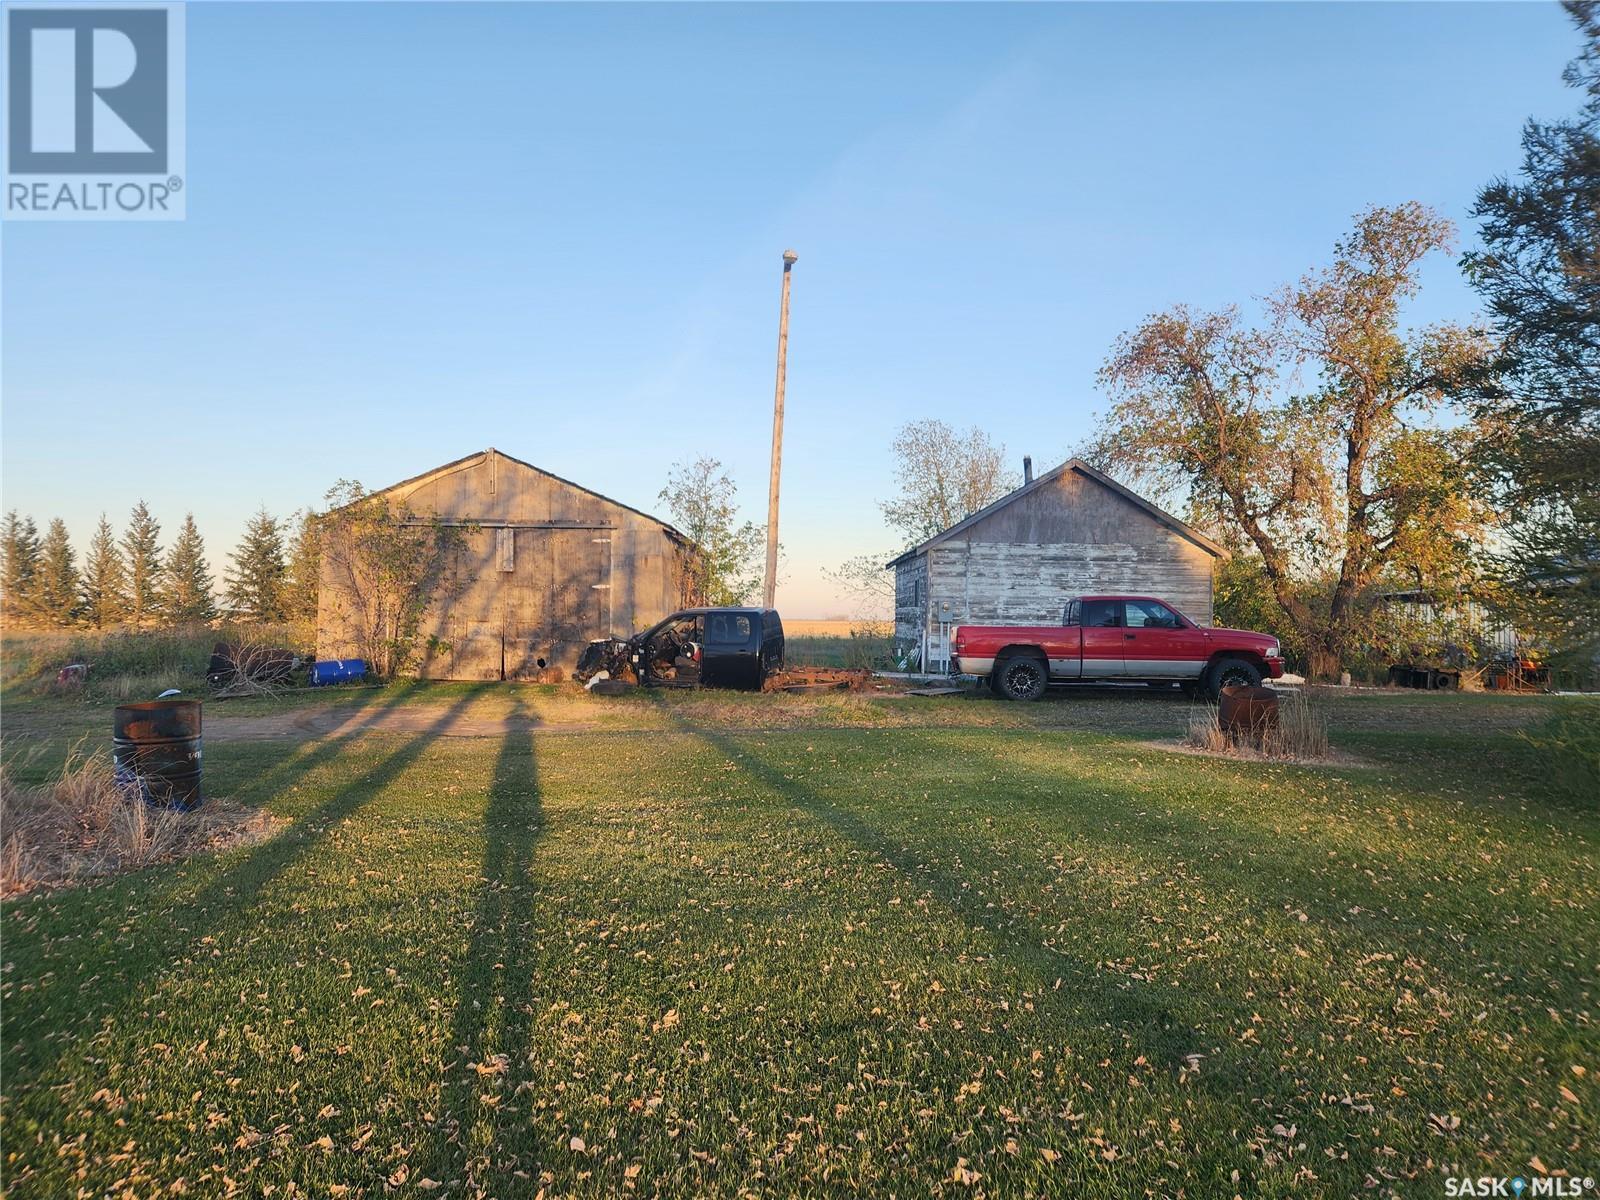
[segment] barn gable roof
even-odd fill
[[[1072,470],[1105,487],[1177,534],[1217,557],[1226,558],[1230,556],[1226,548],[1079,458],[1072,458],[1000,498],[989,505],[921,543],[908,549],[886,564],[886,569],[897,566],[966,531],[989,516]]]
[[[456,459],[368,494],[364,499],[393,494],[405,489],[413,490],[428,482],[458,470],[480,465],[493,455],[644,518],[658,525],[670,536],[685,544],[689,542],[688,538],[671,524],[643,511],[491,447]]]

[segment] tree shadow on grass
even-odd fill
[[[1043,998],[1040,1005],[1070,1009],[1080,1027],[1111,1026],[1154,1063],[1176,1066],[1199,1045],[1199,1032],[1186,1025],[1158,993],[1121,975],[1103,973],[1091,963],[1044,945],[1044,932],[990,907],[969,888],[970,880],[919,858],[901,839],[893,837],[862,815],[791,778],[760,755],[726,735],[703,729],[689,730],[756,777],[771,793],[832,828],[837,834],[889,866],[920,889],[928,891],[942,907],[988,939],[997,957],[1030,978]]]
[[[465,959],[457,974],[456,1009],[444,1058],[441,1104],[430,1147],[418,1162],[423,1174],[439,1179],[466,1178],[469,1186],[484,1183],[486,1174],[506,1175],[519,1166],[496,1151],[497,1126],[516,1118],[503,1110],[520,1108],[513,1091],[526,1069],[532,1026],[535,885],[532,871],[534,847],[544,828],[537,758],[531,730],[510,729],[500,743],[484,814],[480,888]],[[524,700],[518,696],[515,716],[527,716]]]
[[[78,1038],[120,1014],[135,1011],[149,1000],[165,972],[204,968],[186,960],[172,961],[187,946],[206,934],[216,935],[244,913],[262,892],[312,851],[329,828],[353,815],[405,772],[475,697],[469,692],[442,713],[430,732],[413,736],[314,810],[297,817],[290,827],[220,869],[191,862],[186,869],[211,875],[192,896],[168,896],[171,907],[144,911],[133,922],[126,919],[142,880],[173,867],[155,867],[125,882],[63,897],[64,921],[76,929],[93,928],[102,934],[85,950],[81,941],[73,946],[73,975],[96,980],[92,1002],[73,1005],[53,1003],[53,993],[45,989],[14,998],[6,1007],[5,1071],[12,1094],[28,1089],[30,1079],[77,1050]],[[285,761],[245,787],[241,797],[256,802],[287,782],[336,759],[364,734],[359,730],[320,742]],[[53,930],[44,930],[37,943],[21,948],[10,934],[7,949],[24,975],[44,974],[34,951],[47,958]],[[387,701],[386,709],[404,701],[403,691]]]
[[[1240,898],[1239,916],[1292,927],[1294,909],[1306,914],[1339,954],[1355,956],[1387,952],[1442,966],[1447,959],[1461,955],[1468,934],[1478,948],[1502,941],[1508,954],[1550,917],[1546,903],[1512,894],[1498,900],[1496,913],[1515,912],[1521,924],[1515,933],[1484,928],[1482,899],[1503,865],[1480,866],[1465,842],[1457,845],[1456,886],[1440,887],[1430,871],[1418,871],[1415,851],[1399,852],[1381,832],[1385,812],[1400,805],[1387,780],[1358,778],[1332,802],[1327,776],[1320,772],[1269,765],[1276,787],[1292,796],[1297,788],[1321,798],[1296,811],[1277,798],[1261,801],[1259,772],[1246,763],[1174,760],[1169,751],[1136,746],[1118,753],[1150,761],[1158,772],[1181,764],[1190,775],[1185,787],[1161,793],[1147,790],[1152,783],[1120,767],[1101,769],[1104,783],[1127,789],[1132,800],[1110,823],[1102,818],[1073,825],[1073,841],[1115,855],[1137,846],[1147,858],[1166,850],[1188,875],[1208,886],[1214,903],[1227,894]],[[1021,746],[1009,739],[987,752],[995,770],[1016,769],[1028,778],[1043,779],[1072,772],[1072,754],[1033,739]],[[1017,798],[1015,811],[1047,811],[1060,801],[1036,793]],[[1439,862],[1453,858],[1443,831],[1441,827]],[[1484,981],[1463,978],[1456,986],[1477,992]]]

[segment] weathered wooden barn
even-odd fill
[[[985,508],[904,553],[889,564],[895,571],[895,637],[914,660],[935,671],[948,665],[950,629],[960,623],[1059,624],[1066,600],[1072,596],[1102,593],[1151,595],[1167,599],[1199,624],[1211,623],[1213,567],[1228,552],[1215,542],[1082,461],[1075,458],[1036,478],[1026,464],[1023,485]]]
[[[684,561],[692,549],[681,533],[663,521],[491,448],[443,465],[376,494],[417,519],[459,526],[460,540],[448,569],[449,585],[425,615],[420,633],[423,651],[417,673],[426,679],[532,679],[547,665],[570,670],[589,640],[615,634],[626,636],[681,607]],[[322,659],[359,657],[359,604],[347,574],[337,569],[325,536],[319,591],[317,654]]]

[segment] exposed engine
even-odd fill
[[[633,642],[614,638],[592,640],[580,656],[572,677],[578,682],[585,683],[600,676],[617,680],[625,680],[634,677],[632,657],[634,651]]]

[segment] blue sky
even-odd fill
[[[1559,75],[1577,42],[1557,5],[526,5],[191,3],[188,15],[188,221],[180,223],[14,224],[4,227],[0,311],[4,507],[66,519],[80,547],[102,508],[118,523],[142,496],[171,531],[193,509],[218,569],[251,510],[310,506],[341,476],[380,486],[490,445],[650,511],[671,462],[709,452],[730,468],[751,518],[763,520],[781,250],[796,247],[783,491],[784,612],[801,617],[844,611],[821,571],[849,556],[893,546],[875,505],[890,489],[889,439],[903,421],[929,416],[982,428],[1044,469],[1083,440],[1102,404],[1093,377],[1115,335],[1169,304],[1245,304],[1319,262],[1362,206],[1420,199],[1462,222],[1479,186],[1517,165],[1522,121],[1576,108]],[[1430,267],[1415,320],[1473,319],[1478,305],[1449,259]]]

